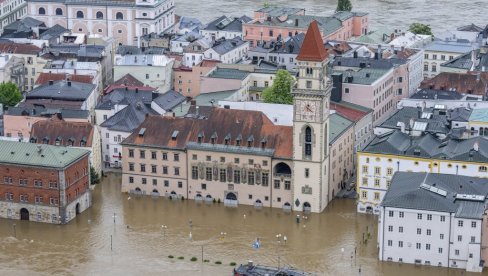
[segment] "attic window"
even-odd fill
[[[224,141],[225,145],[229,145],[229,143],[231,136],[229,133],[224,139]]]
[[[146,129],[147,128],[141,128],[138,134],[139,136],[143,137],[145,133]]]
[[[241,145],[241,141],[242,139],[240,134],[236,139],[236,146],[240,146]]]
[[[31,137],[30,142],[32,143],[36,143],[37,142],[37,138],[35,137]]]
[[[254,138],[253,138],[252,134],[248,139],[247,141],[247,145],[248,147],[252,147]]]
[[[178,135],[179,131],[175,130],[174,132],[173,130],[172,136],[172,140],[176,140]]]
[[[211,137],[211,143],[214,144],[215,144],[217,137],[217,133],[214,133]]]
[[[204,137],[203,133],[199,133],[197,137],[198,143],[202,143],[203,137]]]
[[[420,156],[420,150],[419,149],[415,149],[414,151],[414,155],[416,156]]]
[[[266,144],[267,144],[266,138],[263,138],[261,141],[261,148],[264,149],[266,148]]]
[[[69,138],[68,142],[68,146],[74,146],[74,138]]]
[[[57,137],[55,143],[56,146],[59,146],[61,144],[62,138],[61,137]]]
[[[48,137],[44,137],[43,139],[43,143],[46,144],[50,143],[49,142],[49,138]]]
[[[80,142],[80,147],[85,147],[86,145],[86,137],[83,137],[81,141]]]

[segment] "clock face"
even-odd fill
[[[312,101],[304,101],[302,104],[302,113],[305,115],[313,115],[315,113],[316,107],[316,103]]]

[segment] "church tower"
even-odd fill
[[[313,20],[308,29],[303,44],[297,57],[298,76],[297,85],[292,92],[294,96],[293,137],[293,207],[296,211],[322,212],[327,205],[328,201],[329,145],[329,106],[332,84],[327,75],[328,54],[325,49],[317,22]]]

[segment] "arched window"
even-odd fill
[[[45,15],[46,13],[44,8],[42,7],[38,9],[40,10],[38,11],[39,15]]]
[[[76,16],[78,18],[84,18],[84,13],[81,11],[77,11]]]
[[[305,129],[304,145],[305,157],[311,157],[312,151],[312,130],[308,125]]]
[[[313,73],[313,69],[311,68],[306,68],[306,75],[312,75]]]
[[[63,15],[63,10],[61,8],[57,8],[55,11],[55,14],[58,15]]]
[[[104,16],[102,12],[98,11],[96,14],[96,19],[103,19]]]
[[[123,20],[124,18],[123,19],[123,14],[121,12],[117,12],[116,15],[116,19],[119,20]]]

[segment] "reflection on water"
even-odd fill
[[[322,275],[359,275],[360,266],[363,275],[461,275],[463,271],[389,263],[379,263],[377,259],[375,217],[356,214],[353,200],[334,200],[323,214],[310,214],[297,225],[294,218],[302,213],[286,213],[278,209],[255,210],[252,206],[241,206],[237,208],[227,208],[222,205],[144,197],[133,197],[120,193],[120,176],[110,175],[96,189],[93,196],[94,206],[67,225],[61,226],[22,221],[0,220],[0,275],[61,274],[98,275],[230,275],[231,269],[230,262],[244,263],[251,259],[256,263],[278,266],[287,265],[316,272]],[[359,244],[368,227],[371,237],[366,245]],[[258,236],[263,243],[261,249],[253,249],[251,245]],[[276,234],[287,235],[287,244],[277,242]],[[169,259],[167,255],[184,256],[185,260]],[[204,258],[211,262],[201,265],[202,248]],[[188,260],[194,256],[198,258],[197,263]],[[215,265],[214,261],[222,261],[223,265]],[[221,232],[227,233],[222,239]],[[15,232],[12,223],[16,223]],[[188,237],[192,232],[192,240]],[[163,230],[162,225],[168,226]]]
[[[484,27],[488,22],[488,14],[486,10],[487,0],[474,1],[460,0],[351,0],[353,7],[353,11],[361,11],[369,13],[371,27],[376,28],[384,26],[395,28],[405,28],[414,22],[423,22],[431,25],[434,31],[439,31],[449,29],[454,29],[460,26],[474,23]],[[176,11],[178,15],[197,17],[205,23],[223,14],[238,16],[245,14],[252,15],[253,11],[259,9],[266,1],[274,6],[285,6],[305,8],[308,15],[329,15],[333,13],[337,4],[337,0],[234,0],[230,1],[218,0],[205,1],[185,0],[175,0]]]

